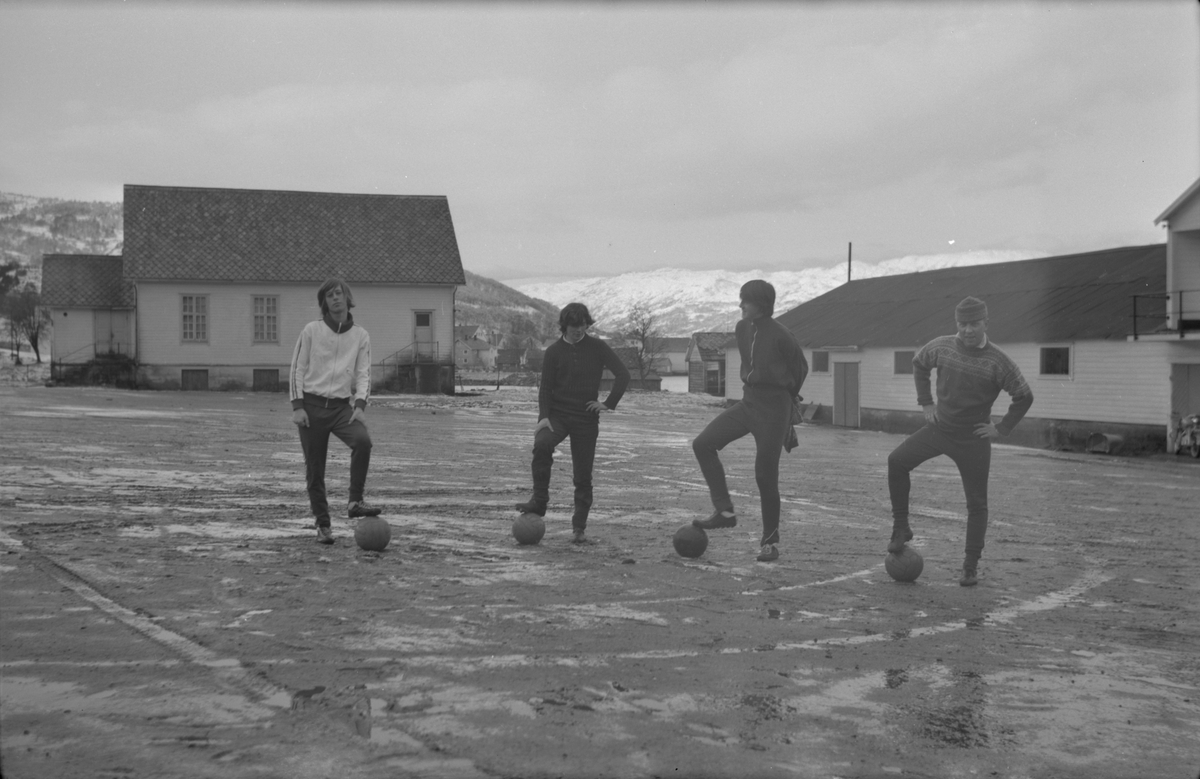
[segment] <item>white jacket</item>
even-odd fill
[[[346,321],[339,324],[326,317],[309,323],[303,329],[294,349],[289,378],[289,395],[293,409],[302,407],[305,392],[328,398],[353,398],[356,406],[364,408],[369,397],[371,366],[369,335],[363,327],[354,324],[352,317],[348,315]]]

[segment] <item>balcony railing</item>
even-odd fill
[[[1200,290],[1178,290],[1173,292],[1132,296],[1133,339],[1137,340],[1140,335],[1175,333],[1182,339],[1187,331],[1200,331]],[[1152,320],[1152,323],[1143,323],[1143,320]],[[1161,323],[1155,328],[1153,323]]]

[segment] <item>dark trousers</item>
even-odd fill
[[[967,502],[967,529],[965,547],[966,557],[977,560],[982,554],[988,521],[987,491],[990,468],[991,441],[974,435],[969,438],[952,437],[932,424],[927,424],[900,444],[888,457],[888,482],[894,521],[898,525],[908,525],[910,486],[910,472],[922,463],[940,455],[946,455],[958,466]]]
[[[760,388],[746,387],[743,400],[718,415],[693,442],[693,450],[709,488],[713,506],[719,510],[733,510],[724,469],[717,452],[748,433],[753,435],[756,443],[755,476],[760,495],[763,527],[762,544],[778,544],[781,500],[779,489],[779,465],[784,438],[790,427],[792,402],[788,391],[778,388]]]
[[[361,421],[349,422],[354,410],[348,403],[326,408],[305,402],[304,409],[308,415],[309,427],[298,427],[300,439],[305,458],[307,491],[317,526],[329,526],[330,520],[325,484],[326,463],[329,438],[332,433],[351,449],[350,470],[349,502],[362,501],[370,461],[372,442],[366,426]]]
[[[569,437],[573,469],[574,499],[573,529],[580,531],[585,530],[590,509],[593,502],[593,467],[599,430],[598,415],[590,413],[586,416],[564,415],[550,417],[550,427],[539,430],[535,436],[532,461],[533,501],[544,507],[549,502],[549,486],[555,449],[561,442]]]

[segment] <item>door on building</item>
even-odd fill
[[[857,428],[860,426],[859,391],[859,363],[844,363],[834,363],[834,386],[833,419],[833,425]]]
[[[1193,414],[1200,414],[1200,364],[1171,364],[1171,389],[1172,395],[1171,404],[1172,414],[1181,417]]]
[[[432,318],[434,314],[430,311],[415,311],[414,331],[415,353],[418,358],[428,359],[435,357],[436,348],[433,339]]]
[[[94,321],[95,351],[96,355],[107,354],[115,354],[132,355],[132,328],[131,324],[132,312],[120,310],[102,309],[95,309],[94,314]]]

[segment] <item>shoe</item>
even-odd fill
[[[906,543],[913,539],[913,532],[909,527],[894,529],[892,536],[887,548],[888,553],[899,554],[903,549]]]
[[[720,510],[715,510],[709,518],[702,520],[693,520],[692,525],[697,528],[705,530],[709,530],[725,528],[731,528],[737,526],[737,519],[736,515],[726,515]]]
[[[522,513],[527,513],[534,514],[543,518],[546,511],[546,505],[532,499],[524,503],[520,503],[515,506],[518,511]]]
[[[334,544],[335,540],[330,526],[317,526],[316,531],[316,541],[321,544],[328,545]]]
[[[975,586],[978,582],[977,569],[975,565],[964,565],[963,574],[959,582],[960,586],[966,587]]]
[[[368,505],[363,501],[357,501],[355,502],[350,502],[348,508],[348,515],[351,518],[368,517],[378,516],[382,513],[382,509]]]
[[[586,538],[584,530],[575,530],[570,543],[577,544],[588,544],[591,542]]]
[[[761,550],[756,559],[760,562],[771,562],[777,560],[779,556],[778,548],[775,545],[767,544],[762,546]]]

